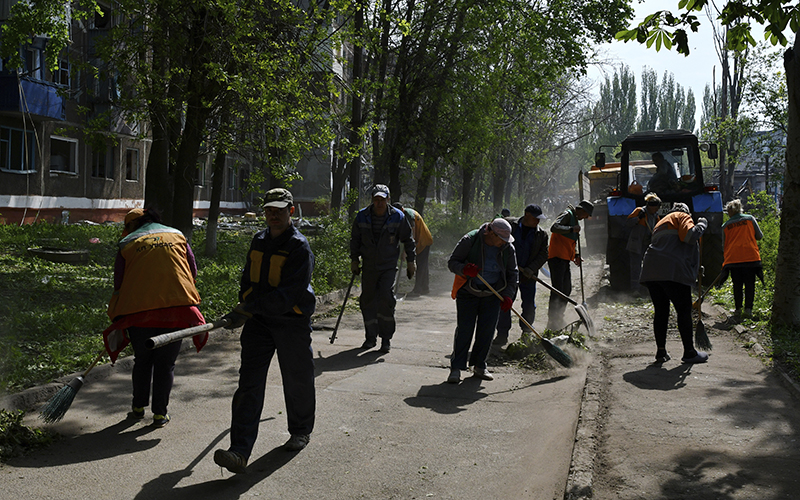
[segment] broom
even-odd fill
[[[568,368],[572,366],[573,362],[570,356],[551,342],[540,335],[512,306],[511,310],[538,338],[544,347],[546,352],[561,365]],[[502,301],[503,297],[479,274],[476,276],[486,285],[488,289]]]
[[[59,390],[46,404],[40,411],[39,417],[46,423],[55,423],[61,420],[70,407],[77,393],[81,388],[88,373],[93,369],[106,353],[104,348],[90,366],[79,376],[71,381]]]
[[[700,265],[698,275],[698,284],[699,298],[696,304],[697,304],[698,320],[695,331],[695,343],[700,349],[707,350],[712,350],[712,345],[706,333],[704,324],[702,320],[702,316],[701,303],[703,295],[702,282],[702,278],[704,273],[704,269],[702,265]],[[703,240],[701,236],[699,247],[699,253],[701,264],[702,262]],[[709,290],[713,287],[713,283]]]

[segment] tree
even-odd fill
[[[769,2],[752,3],[744,0],[729,0],[721,11],[719,21],[728,31],[728,48],[741,50],[747,45],[755,45],[749,19],[765,26],[765,36],[771,43],[786,46],[788,41],[784,33],[787,27],[795,35],[794,46],[785,51],[784,58],[788,96],[788,114],[785,193],[781,218],[781,233],[776,267],[779,271],[776,278],[772,317],[773,324],[796,328],[800,327],[800,294],[797,289],[800,278],[800,254],[796,250],[800,245],[800,219],[794,216],[800,208],[800,38],[796,35],[800,27],[800,7],[797,3]],[[688,54],[689,50],[687,28],[695,31],[700,22],[695,14],[704,8],[709,0],[681,1],[678,7],[683,10],[676,16],[669,11],[660,11],[648,16],[637,27],[617,33],[616,37],[621,40],[636,40],[659,49],[663,46],[668,49],[675,45],[679,53]]]
[[[642,75],[641,79],[642,83],[640,105],[640,109],[639,130],[655,130],[658,122],[659,105],[658,107],[659,92],[657,76],[655,70],[645,67],[642,71]]]
[[[623,64],[617,72],[616,69],[613,76],[610,80],[607,76],[600,88],[600,98],[598,102],[598,114],[603,117],[597,133],[597,144],[617,144],[630,134],[636,130],[636,122],[638,111],[636,96],[636,84],[635,77],[627,66]]]

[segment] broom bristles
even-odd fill
[[[702,321],[699,321],[695,333],[695,343],[700,349],[707,350],[712,350],[712,345],[709,338],[706,333]]]
[[[46,404],[41,410],[39,417],[46,423],[56,423],[62,419],[70,407],[78,391],[83,384],[83,377],[78,377],[60,389]]]
[[[542,339],[542,343],[544,346],[547,353],[560,364],[566,368],[570,368],[573,363],[572,358],[568,354],[548,340],[543,338]]]

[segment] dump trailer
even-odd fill
[[[579,189],[580,199],[590,200],[594,206],[593,215],[584,221],[584,238],[587,246],[582,250],[588,254],[605,254],[607,249],[608,233],[608,215],[607,198],[613,192],[618,190],[621,162],[606,163],[602,169],[595,165],[590,165],[588,171],[579,171]],[[656,169],[651,160],[634,160],[630,162],[632,169],[632,178],[645,186]]]
[[[631,281],[630,270],[630,257],[626,247],[630,231],[626,224],[627,217],[636,207],[644,205],[644,196],[649,192],[655,192],[662,201],[661,214],[666,214],[674,202],[684,202],[689,208],[695,221],[702,217],[707,219],[708,225],[701,242],[702,251],[701,264],[704,269],[703,283],[707,287],[720,272],[723,260],[722,233],[723,210],[721,194],[716,185],[705,185],[701,162],[701,151],[706,152],[710,160],[717,157],[717,146],[712,143],[700,143],[695,135],[685,130],[639,131],[622,140],[618,164],[608,164],[609,168],[619,168],[617,186],[606,197],[607,219],[606,261],[609,267],[610,286],[616,290],[629,290]],[[601,147],[595,156],[594,170],[602,171],[606,170],[605,155]]]

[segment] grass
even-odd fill
[[[109,324],[106,308],[113,289],[113,268],[117,242],[121,234],[121,225],[65,225],[39,223],[25,226],[0,225],[0,328],[0,394],[15,392],[86,368],[103,349],[101,333]],[[239,279],[252,236],[264,224],[244,227],[240,229],[219,231],[216,257],[204,257],[205,230],[201,228],[193,233],[192,247],[196,256],[198,269],[197,287],[202,299],[200,309],[209,321],[221,317],[234,307],[238,299]],[[320,236],[309,238],[317,263],[311,285],[318,295],[347,285],[349,278],[349,259],[346,250],[350,226],[333,215],[319,221],[326,229]],[[41,246],[90,250],[89,264],[77,265],[50,262],[28,255],[27,248]]]

